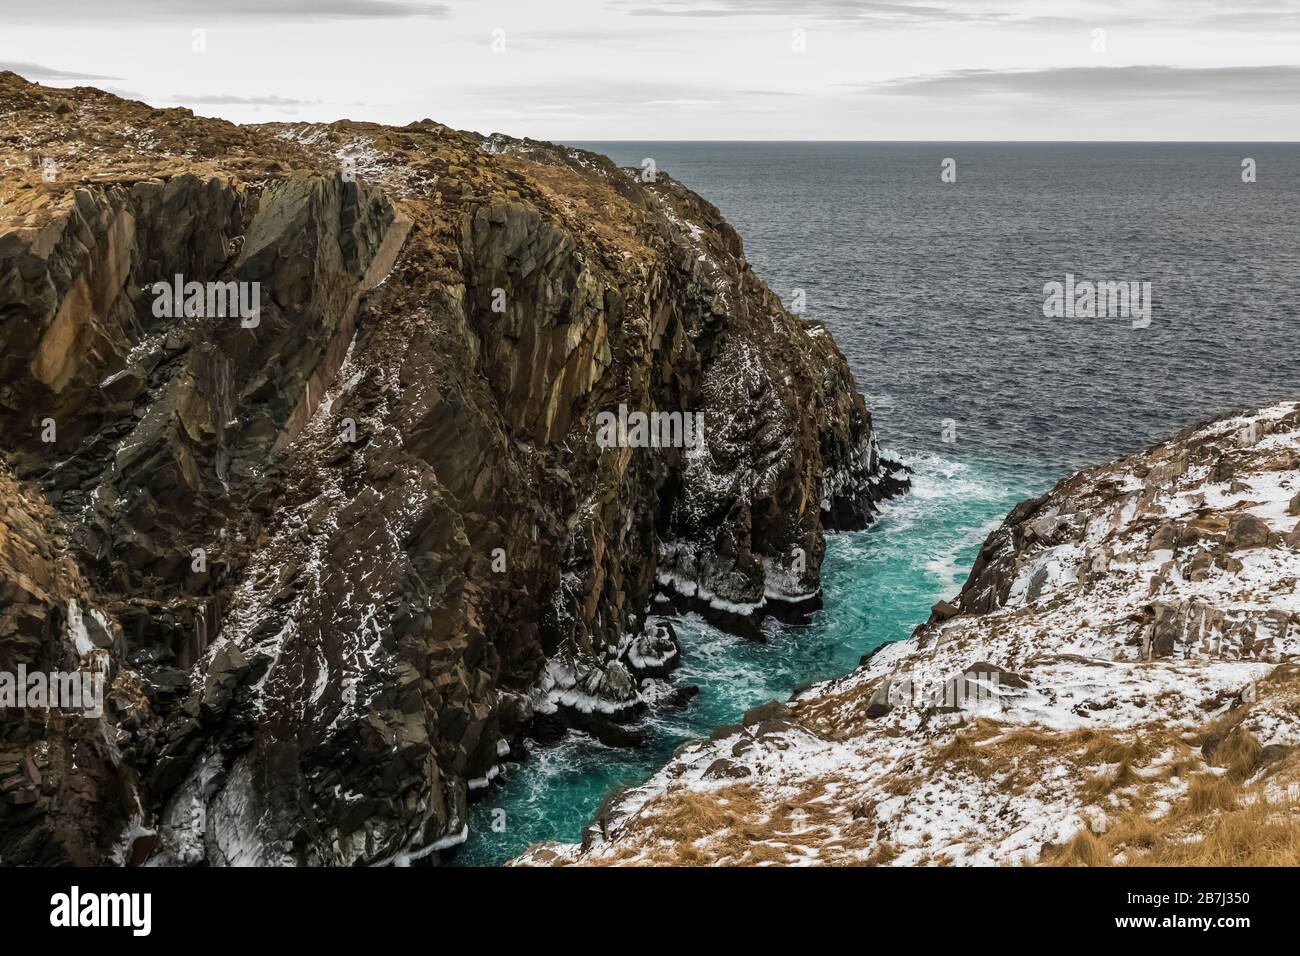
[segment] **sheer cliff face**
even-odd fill
[[[1287,402],[1195,427],[1140,454],[1075,474],[1040,498],[1024,502],[990,535],[955,603],[941,602],[910,638],[874,651],[853,674],[747,712],[741,726],[718,729],[709,740],[687,743],[661,772],[608,807],[580,845],[538,845],[523,858],[528,863],[635,864],[1280,864],[1296,860],[1296,796],[1300,789],[1300,506],[1300,404]]]
[[[366,125],[240,127],[123,101],[94,90],[52,91],[0,73],[0,672],[92,670],[107,677],[102,716],[18,707],[0,710],[0,859],[7,863],[170,862],[344,864],[409,859],[454,843],[464,831],[466,794],[540,718],[599,723],[641,707],[637,681],[673,654],[671,633],[646,620],[655,597],[699,607],[742,630],[766,613],[815,604],[825,530],[861,526],[906,480],[878,453],[868,412],[830,335],[788,313],[746,265],[740,241],[714,208],[661,173],[652,183],[581,150],[455,132],[428,121],[399,129]],[[634,427],[600,442],[602,413],[690,412],[703,441],[638,444]],[[179,283],[216,295],[188,307],[158,283]]]

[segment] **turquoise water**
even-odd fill
[[[460,866],[501,864],[539,840],[577,841],[611,787],[639,783],[663,765],[675,747],[684,740],[707,735],[716,726],[733,722],[749,707],[774,698],[785,700],[799,682],[844,674],[856,666],[862,654],[884,642],[902,639],[927,616],[934,601],[957,593],[982,542],[1015,503],[1048,488],[1053,477],[1044,470],[1032,473],[987,463],[966,463],[926,451],[902,456],[914,470],[912,493],[888,504],[877,521],[868,531],[830,535],[822,579],[825,607],[805,626],[766,622],[767,644],[760,644],[722,633],[694,615],[679,619],[677,630],[685,653],[674,681],[699,686],[702,692],[684,708],[649,714],[642,725],[650,732],[648,745],[638,750],[611,749],[572,731],[560,744],[548,747],[530,744],[529,760],[505,767],[501,778],[471,807],[470,838],[451,861]]]
[[[472,808],[471,836],[456,862],[487,865],[509,859],[536,840],[576,840],[611,786],[638,783],[661,766],[674,747],[803,682],[848,672],[869,648],[907,636],[936,600],[956,593],[986,535],[1015,503],[1077,468],[1128,452],[1213,415],[1296,394],[1295,349],[1283,347],[1300,307],[1295,221],[1300,204],[1300,144],[585,143],[623,165],[638,167],[644,156],[715,204],[741,234],[752,266],[787,303],[792,289],[806,290],[808,316],[825,322],[870,404],[881,439],[915,468],[913,493],[891,504],[870,531],[832,537],[822,574],[826,608],[807,627],[768,626],[769,644],[756,646],[689,619],[678,628],[686,653],[677,679],[703,688],[685,710],[649,716],[650,744],[639,752],[609,750],[575,735],[553,749],[537,748]],[[1068,273],[1153,282],[1156,313],[1148,329],[1117,320],[1062,321],[1042,315],[1042,285]],[[1243,155],[1273,172],[1246,188],[1238,177]],[[939,161],[957,156],[963,170],[958,185],[939,181]],[[957,443],[943,444],[944,421],[957,423]]]

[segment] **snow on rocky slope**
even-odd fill
[[[869,653],[855,673],[747,712],[741,726],[719,728],[709,740],[683,744],[671,762],[643,786],[615,798],[586,831],[582,845],[539,844],[521,858],[522,863],[800,864],[861,863],[924,864],[1294,862],[1300,845],[1295,813],[1300,789],[1300,671],[1293,662],[1300,643],[1300,408],[1289,401],[1194,428],[1140,454],[1074,474],[1043,497],[1021,503],[987,540],[958,599],[940,603],[909,639]]]

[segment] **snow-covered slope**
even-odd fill
[[[937,863],[1278,862],[1296,855],[1300,762],[1292,754],[1300,735],[1300,671],[1288,661],[1300,648],[1300,411],[1292,401],[1190,430],[1138,455],[1075,474],[1042,498],[1022,503],[988,539],[959,598],[941,604],[912,637],[868,656],[855,673],[810,689],[786,705],[775,702],[747,713],[742,726],[721,728],[707,741],[689,743],[647,784],[620,797],[586,832],[583,845],[540,845],[521,858],[525,863]]]

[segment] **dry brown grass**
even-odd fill
[[[1039,783],[1048,769],[1062,764],[1073,769],[1073,778],[1085,780],[1080,793],[1087,802],[1097,802],[1115,792],[1144,782],[1136,771],[1169,749],[1188,752],[1180,767],[1199,766],[1184,743],[1167,734],[1118,732],[1102,729],[1081,729],[1061,734],[1032,727],[1009,730],[991,721],[976,721],[971,727],[955,735],[949,742],[933,751],[928,759],[933,768],[945,767],[986,780],[995,779],[1000,790],[1013,794],[1022,793]],[[1165,780],[1175,772],[1171,769],[1158,776]],[[1104,772],[1094,772],[1101,765],[1109,765]]]
[[[1124,862],[1129,865],[1162,866],[1300,866],[1300,809],[1292,802],[1275,802],[1259,799],[1252,803],[1226,811],[1213,820],[1199,839],[1191,842],[1161,841],[1148,853],[1131,855]]]
[[[1027,728],[1006,732],[993,722],[975,721],[936,748],[910,772],[899,775],[891,793],[906,793],[937,772],[972,773],[1010,791],[1061,761],[1077,768],[1083,806],[1106,807],[1094,830],[1083,829],[1062,846],[1045,848],[1039,863],[1056,866],[1300,865],[1300,801],[1286,797],[1300,794],[1300,756],[1288,755],[1260,769],[1261,746],[1236,717],[1218,722],[1188,739],[1149,729],[1141,734],[1089,729],[1060,734]],[[651,862],[661,865],[786,865],[807,860],[811,850],[819,863],[889,864],[900,852],[883,837],[871,805],[819,800],[830,781],[809,781],[802,792],[782,800],[746,781],[703,792],[678,787],[652,800],[642,811],[641,838],[628,841],[603,862]],[[1175,778],[1189,781],[1181,797],[1168,807],[1168,783]],[[1208,760],[1201,760],[1188,743],[1207,741]],[[1088,768],[1106,768],[1088,777]]]
[[[1112,852],[1106,844],[1089,830],[1085,829],[1078,833],[1061,848],[1058,855],[1052,861],[1053,865],[1066,866],[1086,866],[1093,867],[1110,865],[1112,858]]]
[[[1253,709],[1300,713],[1300,666],[1284,665],[1259,684],[1260,701],[1235,708],[1194,732],[1153,726],[1116,730],[1102,728],[1057,732],[1031,727],[1012,728],[984,718],[970,721],[949,732],[936,730],[935,743],[886,770],[870,797],[856,796],[849,780],[836,792],[833,780],[808,780],[779,796],[746,780],[700,793],[680,787],[651,800],[628,829],[614,854],[592,862],[649,862],[672,865],[777,865],[808,861],[811,851],[819,863],[887,864],[896,860],[901,850],[889,842],[888,825],[877,818],[874,800],[905,796],[939,779],[982,781],[973,792],[1004,797],[1040,788],[1044,780],[1059,779],[1078,794],[1077,811],[1093,824],[1063,844],[1043,847],[1039,865],[1072,866],[1146,865],[1151,866],[1300,865],[1300,749],[1264,748],[1251,731]],[[917,864],[953,862],[938,854],[921,856]],[[803,827],[791,826],[796,814],[803,819]]]
[[[1088,777],[1078,791],[1084,802],[1097,803],[1117,790],[1137,783],[1139,778],[1133,772],[1132,763],[1123,760],[1114,771],[1100,773]]]
[[[933,760],[934,764],[959,764],[966,768],[979,768],[980,771],[987,772],[987,761],[980,759],[986,755],[977,750],[970,734],[959,732],[953,736],[952,740],[938,749],[934,755]]]
[[[1152,817],[1143,803],[1111,818],[1104,833],[1083,831],[1061,847],[1046,849],[1042,862],[1049,865],[1206,866],[1300,866],[1300,758],[1288,754],[1259,774],[1260,743],[1235,720],[1233,729],[1211,749],[1210,764],[1225,771],[1193,774],[1183,798],[1163,815]]]
[[[1239,724],[1221,741],[1214,746],[1210,753],[1210,761],[1215,766],[1227,768],[1229,778],[1236,782],[1244,781],[1252,775],[1258,766],[1260,757],[1263,749],[1256,737]]]
[[[876,825],[870,812],[850,813],[839,802],[821,800],[832,780],[810,781],[790,799],[774,800],[771,793],[745,782],[702,791],[676,787],[652,799],[638,813],[627,834],[633,839],[622,841],[614,855],[591,860],[598,864],[641,863],[674,866],[724,865],[784,865],[805,860],[810,852],[815,852],[823,864],[858,862],[857,851],[871,844]],[[886,847],[875,848],[882,861],[896,855]],[[637,832],[653,836],[653,845],[636,840]]]
[[[1193,816],[1202,815],[1235,808],[1237,804],[1239,790],[1230,779],[1222,776],[1203,774],[1195,777],[1190,782],[1183,807],[1185,814]]]

